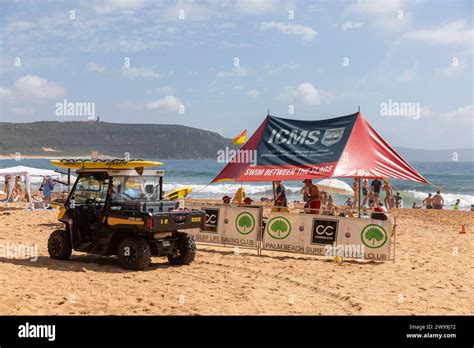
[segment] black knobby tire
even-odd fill
[[[188,265],[194,260],[196,252],[196,245],[193,236],[187,233],[183,232],[177,232],[177,239],[174,250],[175,253],[172,255],[168,255],[168,259],[171,264],[178,265],[184,265],[182,264]]]
[[[72,253],[72,250],[70,234],[64,230],[57,230],[52,232],[48,240],[48,250],[49,254],[52,259],[65,260],[69,259]]]
[[[120,264],[122,268],[132,270],[144,270],[149,266],[151,258],[151,253],[149,245],[144,238],[136,236],[137,237],[125,237],[119,244],[117,253]]]

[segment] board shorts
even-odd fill
[[[362,192],[363,196],[367,196],[368,192],[367,188],[362,188]]]
[[[321,201],[319,200],[315,201],[313,201],[309,202],[309,213],[312,214],[318,214],[321,207]]]
[[[427,204],[426,209],[432,209],[434,208],[430,205],[428,205]]]
[[[440,204],[434,204],[433,207],[433,209],[436,209],[441,210],[443,206]]]

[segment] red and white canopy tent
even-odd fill
[[[234,157],[210,183],[228,180],[240,182],[311,179],[328,178],[393,178],[413,181],[425,184],[431,184],[393,149],[371,126],[364,117],[362,113],[358,112],[354,114],[330,119],[311,121],[284,119],[268,115],[255,132],[241,148]],[[250,154],[255,153],[253,160]]]

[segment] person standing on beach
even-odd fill
[[[433,207],[434,209],[438,209],[439,210],[443,209],[444,204],[444,200],[440,193],[440,191],[437,191],[436,195],[433,196],[433,202],[432,200]]]
[[[380,180],[376,179],[375,179],[373,180],[372,181],[371,186],[373,190],[374,198],[375,203],[378,203],[379,199],[380,190],[382,185],[382,183]]]
[[[453,207],[453,210],[457,210],[458,211],[459,209],[460,199],[457,199]]]
[[[321,208],[321,195],[319,189],[316,185],[313,184],[311,179],[307,179],[303,182],[308,186],[309,190],[309,206],[310,210],[309,212],[314,214],[318,214]]]
[[[301,192],[303,195],[303,200],[305,203],[305,208],[309,207],[308,206],[309,198],[309,188],[307,184],[306,185],[306,180],[303,182],[305,183],[301,190]]]
[[[358,179],[356,178],[354,178],[353,186],[352,187],[354,192],[354,196],[353,209],[356,209],[358,203],[359,191],[359,186]]]
[[[281,182],[282,181],[275,181],[275,195],[276,193],[275,202],[275,206],[286,207],[287,207],[286,189],[285,188]]]
[[[433,205],[433,198],[431,192],[430,194],[429,192],[428,197],[425,198],[422,203],[426,206],[426,209],[431,209],[433,208],[432,203]]]
[[[396,208],[400,208],[402,204],[402,197],[401,197],[399,192],[398,191],[394,197],[395,201],[395,206]]]
[[[362,193],[363,197],[362,206],[365,206],[367,202],[368,198],[369,184],[368,179],[365,179],[364,177],[362,184]]]
[[[384,202],[386,208],[388,209],[392,208],[391,201],[391,199],[393,194],[393,190],[387,178],[385,181],[384,179],[383,190],[385,191],[385,195]]]

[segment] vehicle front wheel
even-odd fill
[[[64,230],[57,230],[52,232],[48,240],[48,250],[49,254],[52,259],[65,260],[69,259],[72,253],[72,250],[70,234]]]
[[[184,232],[177,232],[177,240],[175,243],[175,247],[172,255],[168,255],[168,259],[171,264],[177,265],[190,264],[194,260],[196,252],[196,245],[194,239],[192,235]]]
[[[151,258],[151,253],[150,248],[147,242],[141,237],[126,237],[120,242],[117,253],[120,264],[122,268],[132,270],[143,270],[149,266]]]

